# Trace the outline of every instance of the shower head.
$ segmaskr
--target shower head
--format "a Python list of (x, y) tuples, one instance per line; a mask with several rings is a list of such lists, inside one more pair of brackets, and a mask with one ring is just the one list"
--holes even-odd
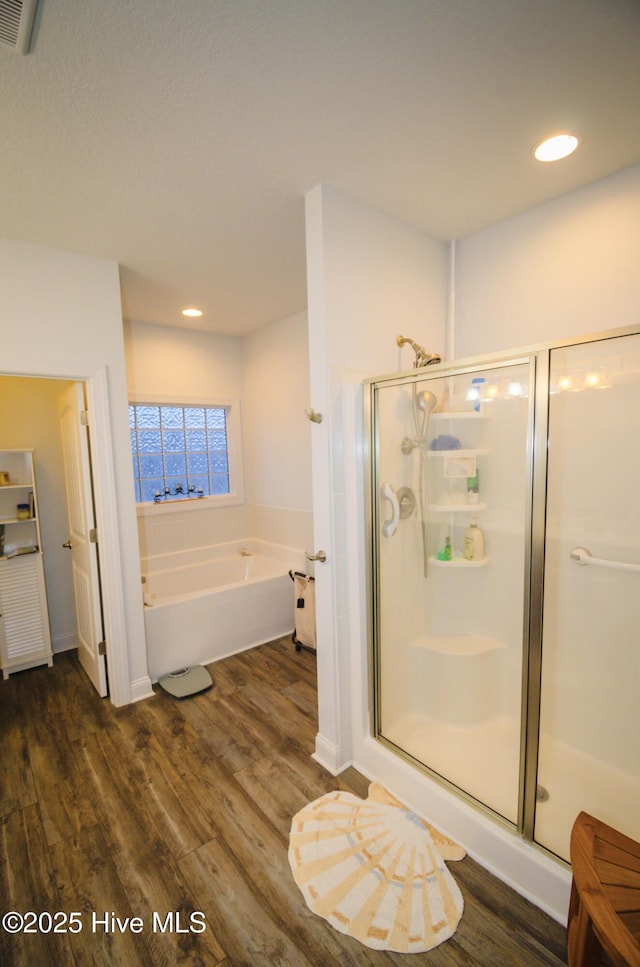
[(396, 341), (398, 346), (402, 348), (405, 344), (409, 344), (413, 349), (416, 355), (414, 363), (414, 368), (416, 368), (442, 362), (441, 356), (437, 354), (430, 354), (421, 346), (409, 338), (398, 335)]

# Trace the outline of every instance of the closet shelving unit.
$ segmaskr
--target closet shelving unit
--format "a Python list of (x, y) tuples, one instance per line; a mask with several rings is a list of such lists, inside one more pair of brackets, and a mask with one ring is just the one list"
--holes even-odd
[(0, 560), (0, 660), (3, 678), (7, 679), (12, 673), (42, 664), (52, 665), (52, 653), (39, 521), (37, 516), (38, 506), (34, 466), (34, 450), (0, 449), (0, 532), (2, 536)]

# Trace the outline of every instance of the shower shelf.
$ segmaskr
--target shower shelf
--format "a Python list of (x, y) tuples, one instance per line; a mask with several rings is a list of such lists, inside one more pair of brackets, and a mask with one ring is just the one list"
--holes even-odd
[(471, 504), (467, 503), (451, 504), (428, 504), (428, 510), (434, 512), (444, 512), (449, 513), (464, 512), (473, 514), (478, 511), (485, 510), (488, 505), (482, 502), (481, 503)]
[(451, 560), (441, 560), (436, 557), (429, 557), (428, 559), (430, 563), (438, 567), (451, 568), (477, 568), (486, 566), (489, 562), (488, 556), (477, 561), (470, 561), (463, 558), (454, 558)]
[(484, 455), (488, 454), (488, 449), (454, 449), (440, 450), (430, 449), (426, 451), (430, 457), (449, 457), (453, 456), (458, 457), (466, 457)]
[(480, 420), (486, 418), (486, 414), (481, 412), (480, 413), (473, 411), (451, 411), (449, 412), (433, 412), (430, 417), (430, 420), (454, 420), (458, 419), (473, 420)]

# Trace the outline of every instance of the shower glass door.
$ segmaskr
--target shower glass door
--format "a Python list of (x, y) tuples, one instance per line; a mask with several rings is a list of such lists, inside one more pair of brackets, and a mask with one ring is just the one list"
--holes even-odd
[(538, 781), (542, 798), (535, 810), (535, 841), (567, 860), (570, 832), (576, 816), (582, 809), (636, 839), (640, 839), (640, 335), (624, 335), (552, 350), (550, 370), (547, 507), (542, 652), (542, 676)]
[(523, 658), (526, 648), (530, 543), (533, 358), (522, 358), (484, 368), (417, 369), (415, 374), (371, 383), (372, 433), (372, 484), (374, 628), (374, 712), (377, 737), (515, 825), (519, 821)]

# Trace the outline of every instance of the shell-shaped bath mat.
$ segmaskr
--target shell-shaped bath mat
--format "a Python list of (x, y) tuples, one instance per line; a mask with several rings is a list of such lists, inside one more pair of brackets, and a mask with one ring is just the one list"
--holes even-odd
[(328, 921), (336, 929), (355, 938), (369, 947), (407, 953), (425, 952), (450, 938), (455, 931), (463, 912), (463, 898), (444, 861), (463, 859), (464, 850), (402, 804), (377, 783), (371, 783), (366, 801), (344, 791), (331, 792), (304, 807), (293, 819), (290, 835), (289, 860), (294, 878), (311, 910)]

